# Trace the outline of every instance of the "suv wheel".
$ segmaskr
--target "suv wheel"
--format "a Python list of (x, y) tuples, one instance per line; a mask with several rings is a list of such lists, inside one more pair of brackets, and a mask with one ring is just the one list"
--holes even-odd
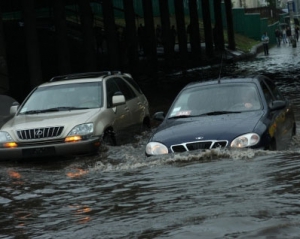
[(109, 129), (110, 130), (106, 130), (104, 134), (103, 138), (102, 142), (103, 141), (105, 145), (114, 146), (116, 146), (117, 145), (115, 137), (113, 130)]

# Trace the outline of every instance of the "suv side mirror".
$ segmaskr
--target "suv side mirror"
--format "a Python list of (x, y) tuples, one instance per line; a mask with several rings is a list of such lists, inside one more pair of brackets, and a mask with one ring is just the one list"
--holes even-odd
[(117, 92), (113, 95), (112, 99), (112, 103), (113, 107), (120, 105), (125, 104), (126, 100), (125, 102), (125, 97), (121, 92)]
[(17, 111), (19, 107), (19, 103), (17, 102), (13, 102), (12, 106), (10, 108), (10, 115), (14, 115)]

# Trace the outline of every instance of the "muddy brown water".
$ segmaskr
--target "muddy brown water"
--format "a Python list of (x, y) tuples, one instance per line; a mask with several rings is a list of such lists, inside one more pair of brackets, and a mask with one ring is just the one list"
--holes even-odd
[[(0, 162), (0, 238), (38, 238), (42, 239), (59, 238), (135, 238), (139, 239), (150, 238), (194, 239), (245, 238), (263, 239), (270, 238), (300, 238), (300, 175), (300, 98), (299, 94), (300, 80), (299, 57), (300, 47), (283, 46), (279, 48), (271, 48), (269, 57), (258, 55), (254, 60), (223, 66), (222, 74), (235, 76), (256, 73), (264, 74), (273, 77), (284, 93), (295, 105), (298, 131), (292, 141), (289, 150), (275, 152), (255, 150), (232, 151), (216, 150), (146, 158), (144, 154), (144, 148), (151, 133), (139, 134), (132, 143), (116, 147), (109, 147), (98, 156), (77, 158), (68, 160), (52, 159), (37, 161), (13, 162)], [(209, 69), (192, 69), (190, 79), (201, 80), (218, 75), (219, 71), (215, 68)], [(157, 104), (153, 104), (152, 110), (164, 110), (171, 101), (165, 94), (148, 97), (157, 100)], [(173, 81), (170, 75), (164, 83), (162, 90)]]

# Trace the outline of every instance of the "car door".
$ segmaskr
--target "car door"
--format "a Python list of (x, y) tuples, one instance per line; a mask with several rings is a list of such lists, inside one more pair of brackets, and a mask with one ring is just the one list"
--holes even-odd
[(130, 127), (133, 131), (134, 130), (134, 126), (140, 123), (141, 121), (140, 119), (142, 114), (140, 104), (141, 103), (140, 100), (137, 95), (127, 82), (123, 79), (121, 78), (117, 78), (116, 81), (121, 91), (124, 95), (126, 100), (126, 104), (129, 110), (131, 119), (130, 123)]
[(284, 108), (277, 110), (271, 111), (270, 113), (272, 117), (272, 125), (270, 130), (275, 136), (277, 143), (277, 147), (278, 149), (285, 148), (291, 137), (293, 128), (293, 123), (294, 119), (293, 118), (291, 106), (289, 102), (283, 97), (278, 88), (273, 82), (266, 78), (262, 83), (262, 87), (267, 101), (269, 106), (274, 100), (279, 100), (286, 101), (286, 105)]
[(147, 98), (146, 98), (138, 84), (131, 78), (128, 76), (124, 76), (125, 81), (133, 88), (135, 93), (135, 97), (131, 102), (133, 111), (132, 112), (132, 121), (136, 124), (140, 125), (143, 121), (145, 116), (149, 114), (148, 109), (148, 103)]
[(114, 77), (107, 80), (106, 81), (106, 100), (107, 108), (112, 117), (113, 122), (111, 122), (112, 125), (114, 129), (116, 135), (121, 133), (128, 128), (131, 122), (131, 117), (130, 113), (129, 108), (126, 103), (121, 105), (115, 106), (112, 105), (112, 96), (119, 92), (123, 93), (121, 88), (120, 88), (118, 83), (115, 80), (119, 78)]

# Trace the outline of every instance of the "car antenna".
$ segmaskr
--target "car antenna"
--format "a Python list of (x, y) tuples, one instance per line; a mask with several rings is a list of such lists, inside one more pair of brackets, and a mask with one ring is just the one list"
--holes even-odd
[(219, 75), (218, 82), (220, 85), (221, 81), (220, 83), (222, 69), (223, 65), (223, 56), (224, 52), (222, 52), (221, 61)]

